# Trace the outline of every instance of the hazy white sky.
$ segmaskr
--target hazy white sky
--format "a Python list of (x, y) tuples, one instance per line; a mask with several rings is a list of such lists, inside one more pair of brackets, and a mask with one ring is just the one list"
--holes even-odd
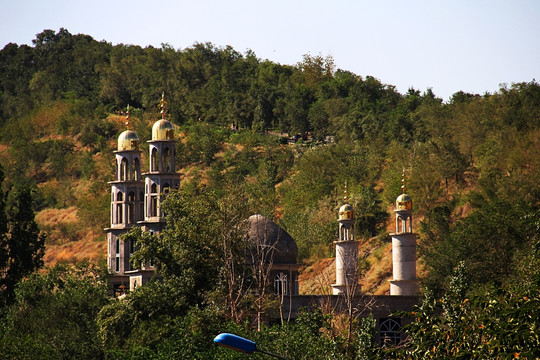
[(101, 41), (159, 47), (165, 42), (177, 49), (183, 49), (197, 42), (211, 42), (217, 46), (231, 45), (235, 50), (243, 53), (250, 48), (258, 57), (283, 64), (295, 64), (302, 60), (302, 54), (333, 56), (337, 67), (363, 76), (370, 75), (396, 87), (403, 94), (411, 86), (422, 91), (432, 87), (435, 94), (445, 100), (458, 90), (480, 94), (497, 91), (500, 83), (527, 82), (535, 79), (540, 80), (540, 0), (433, 0), (427, 1), (347, 0), (270, 0), (265, 2), (254, 0), (235, 0), (221, 1), (199, 0), (126, 1), (116, 0), (0, 0), (0, 49), (8, 43), (30, 44), (37, 34), (46, 29), (58, 30), (63, 27), (73, 34), (87, 34)]

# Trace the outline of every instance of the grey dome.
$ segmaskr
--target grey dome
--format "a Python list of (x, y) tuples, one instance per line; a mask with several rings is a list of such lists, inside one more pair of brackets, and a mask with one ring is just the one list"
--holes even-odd
[(254, 245), (263, 245), (272, 247), (275, 247), (275, 252), (273, 256), (273, 264), (297, 264), (298, 248), (296, 242), (287, 232), (274, 222), (259, 214), (256, 214), (249, 217), (248, 222), (248, 234), (249, 242)]

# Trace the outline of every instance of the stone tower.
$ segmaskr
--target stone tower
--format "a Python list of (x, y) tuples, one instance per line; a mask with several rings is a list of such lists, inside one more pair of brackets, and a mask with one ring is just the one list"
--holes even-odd
[[(111, 188), (110, 227), (106, 229), (108, 244), (108, 255), (107, 262), (110, 273), (116, 276), (116, 280), (121, 283), (126, 272), (132, 270), (129, 261), (131, 255), (134, 251), (134, 244), (125, 243), (118, 237), (144, 218), (143, 208), (144, 198), (144, 185), (141, 174), (141, 152), (139, 148), (139, 136), (133, 131), (128, 129), (121, 133), (118, 139), (118, 146), (115, 152), (116, 162), (116, 180), (109, 182)], [(130, 115), (128, 107), (125, 125), (129, 127), (129, 119)]]
[(355, 220), (353, 207), (348, 202), (347, 188), (345, 191), (345, 204), (339, 210), (339, 215), (338, 219), (339, 225), (339, 231), (338, 240), (334, 242), (336, 249), (336, 283), (332, 285), (334, 295), (339, 295), (344, 293), (358, 290), (358, 243), (354, 237), (354, 224)]
[(417, 295), (419, 289), (419, 285), (416, 279), (416, 235), (412, 231), (412, 198), (406, 193), (405, 176), (403, 172), (402, 181), (402, 193), (396, 200), (396, 208), (394, 211), (396, 215), (396, 229), (395, 233), (391, 234), (392, 240), (393, 278), (390, 282), (390, 295), (399, 295), (403, 296), (412, 295)]
[(172, 124), (166, 118), (166, 112), (164, 94), (162, 94), (161, 105), (161, 112), (162, 118), (154, 123), (152, 130), (152, 139), (148, 141), (149, 145), (149, 171), (145, 174), (145, 202), (144, 200), (145, 212), (144, 221), (140, 222), (144, 230), (158, 233), (162, 231), (165, 225), (163, 212), (161, 208), (161, 204), (171, 189), (178, 189), (180, 180), (175, 168), (175, 151), (174, 128)]
[[(161, 119), (155, 122), (152, 129), (152, 139), (148, 141), (149, 145), (149, 171), (141, 175), (141, 152), (139, 148), (139, 138), (135, 132), (127, 130), (120, 134), (116, 153), (117, 171), (116, 180), (111, 182), (111, 226), (106, 229), (108, 242), (108, 267), (111, 274), (110, 281), (115, 296), (121, 295), (127, 290), (133, 290), (138, 286), (145, 284), (155, 274), (155, 267), (149, 263), (141, 264), (136, 268), (131, 268), (130, 257), (135, 251), (136, 244), (124, 242), (118, 237), (134, 226), (139, 226), (144, 230), (156, 234), (161, 232), (165, 226), (164, 217), (161, 204), (171, 189), (178, 189), (180, 182), (180, 178), (175, 169), (175, 150), (174, 127), (166, 118), (165, 100), (162, 94), (161, 105)], [(129, 106), (126, 125), (129, 125)]]

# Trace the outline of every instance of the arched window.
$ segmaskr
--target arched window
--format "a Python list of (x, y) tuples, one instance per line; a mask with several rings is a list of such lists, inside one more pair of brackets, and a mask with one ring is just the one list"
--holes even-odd
[(153, 217), (158, 216), (158, 190), (157, 185), (156, 183), (152, 183), (150, 187), (150, 192), (151, 194), (149, 207), (150, 205), (150, 212), (149, 216)]
[(138, 181), (140, 180), (140, 163), (138, 158), (136, 158), (134, 159), (133, 170), (134, 168), (133, 180)]
[(153, 147), (151, 151), (151, 162), (150, 171), (152, 172), (159, 171), (159, 166), (158, 161), (159, 163), (158, 153), (157, 149)]
[(115, 253), (115, 271), (118, 272), (120, 271), (120, 243), (119, 239), (116, 239), (115, 246), (116, 246)]
[(117, 194), (116, 215), (116, 222), (117, 224), (121, 224), (123, 221), (123, 203), (122, 205), (123, 199), (123, 193), (119, 191)]
[(385, 319), (381, 319), (379, 329), (380, 341), (381, 345), (398, 345), (401, 339), (400, 328), (401, 330), (399, 319), (389, 318)]
[(144, 193), (142, 192), (140, 192), (139, 205), (139, 209), (138, 220), (141, 220), (144, 216)]
[(153, 217), (158, 216), (158, 196), (156, 195), (152, 195), (151, 198), (151, 207), (150, 212), (152, 213), (149, 215)]
[(134, 192), (130, 192), (128, 195), (128, 204), (127, 209), (128, 213), (127, 216), (128, 224), (133, 224), (135, 221), (135, 194)]
[(287, 275), (283, 273), (280, 273), (275, 277), (274, 282), (275, 294), (278, 295), (287, 295), (288, 291), (287, 292), (288, 286)]
[(128, 180), (128, 162), (126, 158), (123, 158), (121, 162), (120, 175), (120, 180), (123, 181)]
[(171, 172), (172, 168), (171, 163), (171, 153), (168, 147), (166, 147), (163, 152), (162, 157), (162, 162), (163, 170), (166, 172)]

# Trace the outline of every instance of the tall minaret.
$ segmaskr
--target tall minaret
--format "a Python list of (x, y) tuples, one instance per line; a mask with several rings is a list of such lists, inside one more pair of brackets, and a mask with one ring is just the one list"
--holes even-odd
[(351, 292), (355, 292), (359, 290), (358, 279), (358, 243), (354, 238), (354, 211), (352, 206), (348, 202), (347, 186), (345, 188), (345, 197), (344, 195), (345, 204), (339, 210), (339, 231), (338, 240), (334, 242), (336, 249), (336, 283), (332, 285), (334, 295), (347, 294), (351, 295)]
[(175, 151), (174, 128), (172, 124), (166, 118), (166, 101), (162, 93), (161, 104), (161, 114), (162, 118), (154, 123), (152, 130), (152, 140), (148, 140), (149, 146), (149, 172), (145, 173), (145, 212), (144, 221), (140, 223), (144, 225), (145, 229), (154, 232), (159, 232), (163, 230), (165, 224), (161, 207), (162, 202), (171, 189), (179, 188), (180, 178), (175, 169)]
[[(105, 229), (107, 233), (108, 247), (108, 265), (109, 271), (113, 274), (123, 274), (127, 271), (131, 270), (129, 259), (134, 250), (133, 244), (128, 244), (119, 239), (119, 235), (126, 232), (139, 221), (143, 219), (143, 204), (144, 184), (142, 180), (140, 167), (141, 161), (141, 152), (139, 149), (139, 137), (134, 131), (127, 129), (119, 135), (117, 149), (114, 153), (116, 158), (116, 179), (108, 183), (111, 184), (111, 205), (110, 212), (111, 223), (109, 228)], [(129, 127), (130, 115), (129, 106), (128, 104), (126, 120), (126, 127)]]
[(412, 231), (412, 199), (406, 192), (405, 179), (405, 175), (403, 171), (402, 180), (402, 193), (396, 200), (396, 208), (394, 211), (396, 215), (396, 232), (391, 234), (392, 240), (393, 278), (390, 282), (390, 295), (417, 295), (419, 289), (419, 285), (416, 279), (416, 235)]

